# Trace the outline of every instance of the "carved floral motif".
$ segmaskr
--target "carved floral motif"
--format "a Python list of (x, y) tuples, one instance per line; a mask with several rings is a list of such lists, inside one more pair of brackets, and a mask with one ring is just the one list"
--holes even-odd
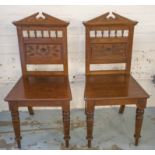
[(61, 50), (62, 52), (61, 45), (46, 45), (48, 44), (44, 45), (40, 45), (32, 44), (31, 45), (27, 45), (26, 48), (26, 53), (27, 57), (37, 57), (35, 56), (40, 57), (50, 57), (56, 59), (60, 59), (61, 55)]

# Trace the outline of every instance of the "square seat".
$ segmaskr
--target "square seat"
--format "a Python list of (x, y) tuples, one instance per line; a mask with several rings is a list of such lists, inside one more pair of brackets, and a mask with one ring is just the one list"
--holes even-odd
[(71, 100), (71, 92), (68, 77), (66, 76), (58, 76), (44, 77), (32, 76), (27, 78), (21, 77), (19, 80), (10, 92), (6, 97), (5, 100), (8, 101), (22, 101), (39, 100), (47, 101), (58, 100)]
[(125, 99), (144, 98), (148, 98), (149, 96), (143, 89), (136, 81), (131, 75), (121, 74), (114, 74), (110, 75), (87, 75), (86, 78), (85, 95), (84, 94), (85, 100), (95, 100), (112, 99)]

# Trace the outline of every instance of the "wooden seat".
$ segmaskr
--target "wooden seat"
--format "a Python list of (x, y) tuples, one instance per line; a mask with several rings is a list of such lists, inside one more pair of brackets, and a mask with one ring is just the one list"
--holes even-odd
[[(138, 23), (115, 13), (106, 13), (84, 23), (86, 30), (86, 80), (84, 96), (85, 102), (85, 109), (87, 124), (87, 133), (88, 147), (91, 147), (91, 143), (93, 138), (93, 133), (94, 111), (96, 106), (121, 105), (118, 113), (124, 113), (125, 105), (130, 104), (135, 104), (137, 107), (136, 113), (135, 134), (134, 133), (135, 141), (135, 145), (138, 145), (142, 124), (144, 109), (146, 107), (147, 99), (149, 96), (137, 82), (130, 73), (131, 63), (132, 49), (134, 26)], [(104, 65), (115, 64), (121, 64), (125, 64), (125, 69), (117, 69), (113, 68), (109, 69), (100, 69), (98, 70), (92, 69), (91, 65), (96, 65), (100, 64)]]
[[(11, 91), (6, 98), (7, 101), (27, 101), (34, 100), (32, 101), (38, 100), (38, 99), (42, 101), (62, 100), (71, 100), (71, 92), (68, 77), (66, 76), (56, 76), (52, 77), (30, 77), (26, 78), (22, 77), (20, 79), (15, 86)], [(61, 102), (60, 106), (62, 104)], [(31, 103), (30, 104), (31, 106)], [(52, 106), (52, 103), (51, 104)]]
[[(85, 100), (97, 100), (97, 101), (105, 99), (124, 99), (143, 98), (147, 98), (148, 96), (148, 95), (136, 81), (131, 75), (119, 74), (115, 74), (117, 75), (87, 75), (86, 77), (85, 96)], [(111, 104), (118, 104), (119, 106), (119, 102), (116, 102), (116, 101)], [(109, 105), (111, 103), (104, 103), (105, 105)], [(131, 103), (127, 103), (129, 104), (133, 104), (132, 101)]]
[[(32, 107), (61, 107), (64, 127), (64, 134), (65, 146), (68, 147), (69, 146), (70, 132), (70, 101), (72, 98), (68, 76), (67, 46), (67, 27), (69, 23), (59, 19), (51, 16), (45, 13), (40, 14), (36, 13), (19, 21), (14, 22), (17, 28), (19, 46), (21, 62), (22, 70), (22, 76), (9, 93), (4, 100), (8, 102), (11, 113), (14, 130), (17, 143), (19, 148), (21, 148), (20, 120), (18, 111), (19, 107), (28, 107), (29, 113), (33, 115), (33, 111)], [(31, 68), (36, 66), (41, 65), (46, 68), (50, 67), (45, 65), (52, 65), (50, 70), (40, 69), (33, 69)], [(63, 69), (55, 70), (51, 70), (53, 65), (57, 65), (57, 67), (63, 67)], [(29, 69), (30, 65), (34, 65)]]

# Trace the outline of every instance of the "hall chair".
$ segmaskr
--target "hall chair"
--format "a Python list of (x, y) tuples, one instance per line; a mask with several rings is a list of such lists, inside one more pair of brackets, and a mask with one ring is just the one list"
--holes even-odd
[[(106, 13), (100, 16), (90, 20), (83, 23), (85, 27), (86, 35), (86, 78), (84, 95), (85, 103), (85, 108), (87, 127), (87, 135), (88, 147), (91, 147), (93, 136), (94, 110), (96, 106), (103, 106), (120, 105), (119, 113), (123, 113), (126, 105), (130, 105), (132, 104), (136, 105), (136, 109), (135, 132), (134, 136), (135, 138), (135, 145), (138, 145), (139, 140), (140, 136), (143, 119), (144, 109), (146, 107), (148, 95), (132, 76), (130, 72), (131, 68), (132, 49), (134, 30), (134, 28), (137, 22), (124, 17), (117, 14), (113, 12), (114, 13)], [(124, 68), (112, 69), (114, 68), (108, 69), (103, 66), (112, 64), (124, 65)], [(96, 71), (93, 67), (102, 63), (102, 69)]]
[[(23, 107), (28, 107), (29, 113), (33, 114), (33, 107), (61, 107), (63, 120), (65, 146), (69, 148), (70, 130), (70, 100), (72, 99), (69, 81), (68, 74), (67, 46), (67, 27), (69, 23), (49, 15), (45, 13), (40, 14), (36, 13), (21, 20), (13, 22), (17, 29), (19, 47), (22, 71), (22, 75), (18, 81), (6, 97), (5, 99), (8, 103), (12, 118), (13, 128), (14, 128), (15, 138), (19, 148), (21, 148), (20, 120), (18, 108)], [(57, 70), (52, 70), (54, 65), (58, 65)], [(43, 67), (42, 69), (35, 68), (36, 66)], [(45, 69), (47, 65), (50, 66), (48, 69), (49, 70)]]

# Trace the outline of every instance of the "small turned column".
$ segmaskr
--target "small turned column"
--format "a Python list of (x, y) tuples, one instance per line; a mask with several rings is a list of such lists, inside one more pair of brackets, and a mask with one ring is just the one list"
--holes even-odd
[(12, 118), (12, 122), (15, 135), (15, 139), (17, 143), (19, 150), (21, 147), (21, 137), (22, 139), (20, 132), (20, 121), (18, 107), (14, 104), (16, 103), (11, 104), (10, 102), (10, 106), (9, 106)]
[(94, 104), (92, 102), (88, 102), (85, 104), (87, 104), (86, 108), (85, 112), (86, 110), (86, 115), (87, 129), (87, 138), (86, 136), (88, 143), (88, 147), (91, 148), (91, 144), (93, 137), (93, 130), (94, 116)]

